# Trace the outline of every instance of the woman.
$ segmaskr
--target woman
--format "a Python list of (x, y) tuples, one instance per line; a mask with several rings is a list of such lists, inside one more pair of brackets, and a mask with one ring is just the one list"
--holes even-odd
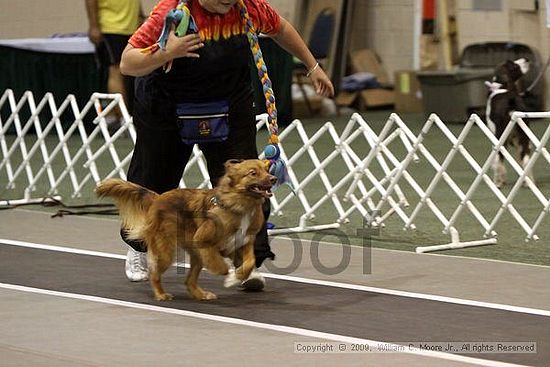
[[(272, 8), (266, 0), (193, 0), (183, 1), (189, 10), (197, 32), (178, 37), (172, 28), (168, 36), (165, 47), (157, 48), (153, 47), (161, 34), (165, 16), (179, 4), (178, 0), (160, 0), (145, 23), (134, 33), (123, 53), (121, 63), (122, 73), (136, 77), (134, 120), (137, 131), (137, 139), (128, 174), (128, 180), (160, 193), (176, 188), (192, 152), (194, 141), (186, 140), (177, 121), (186, 118), (185, 110), (190, 106), (208, 106), (213, 114), (227, 111), (229, 131), (220, 141), (197, 142), (206, 159), (212, 186), (223, 175), (225, 162), (229, 159), (244, 159), (257, 158), (255, 118), (249, 63), (251, 59), (251, 47), (248, 42), (245, 23), (248, 16), (256, 30), (272, 38), (281, 46), (302, 61), (307, 67), (316, 92), (322, 96), (333, 96), (334, 91), (332, 83), (315, 59), (295, 29)], [(147, 276), (144, 245), (128, 240), (123, 229), (122, 237), (130, 246), (126, 263), (126, 274), (131, 281), (145, 280)], [(266, 258), (275, 258), (269, 246), (265, 223), (255, 242), (256, 264), (258, 268)], [(263, 289), (265, 282), (260, 273), (255, 270), (242, 286), (247, 289)], [(269, 217), (269, 201), (264, 206), (265, 219)]]

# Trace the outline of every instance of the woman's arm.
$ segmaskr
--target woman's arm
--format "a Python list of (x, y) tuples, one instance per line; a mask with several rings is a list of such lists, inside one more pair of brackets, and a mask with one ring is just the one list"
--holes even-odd
[(267, 35), (275, 40), (281, 47), (302, 61), (302, 62), (307, 68), (309, 76), (311, 79), (317, 93), (325, 97), (332, 97), (334, 94), (334, 88), (331, 81), (326, 74), (318, 64), (316, 60), (299, 34), (293, 26), (281, 16), (279, 30), (275, 35)]
[(129, 43), (123, 52), (121, 59), (120, 68), (122, 74), (132, 76), (142, 76), (148, 74), (176, 58), (183, 57), (199, 57), (196, 51), (204, 46), (198, 34), (189, 34), (182, 37), (177, 37), (172, 29), (169, 35), (165, 50), (159, 49), (152, 53), (143, 53), (141, 48), (135, 48)]
[(91, 42), (96, 46), (100, 44), (103, 38), (102, 34), (100, 30), (99, 23), (98, 7), (97, 0), (86, 0), (86, 10), (88, 19), (89, 27), (88, 32), (88, 36)]

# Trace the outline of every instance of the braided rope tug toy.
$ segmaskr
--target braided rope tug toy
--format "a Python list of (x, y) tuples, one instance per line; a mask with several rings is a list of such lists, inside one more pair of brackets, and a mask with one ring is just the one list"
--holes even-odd
[(279, 144), (277, 117), (277, 111), (275, 101), (275, 97), (271, 82), (259, 43), (256, 31), (252, 21), (249, 16), (243, 0), (239, 0), (241, 16), (245, 24), (245, 30), (258, 72), (266, 102), (266, 110), (268, 114), (268, 127), (270, 134), (269, 143), (264, 149), (264, 154), (269, 173), (277, 177), (277, 182), (274, 186), (274, 190), (285, 183), (294, 191), (285, 162), (280, 157), (281, 151)]
[[(258, 71), (258, 75), (261, 82), (266, 104), (266, 110), (268, 114), (268, 129), (270, 133), (268, 144), (264, 149), (265, 162), (268, 168), (269, 173), (277, 177), (277, 182), (272, 189), (275, 189), (285, 183), (294, 191), (285, 162), (280, 157), (281, 151), (279, 144), (277, 117), (277, 111), (275, 101), (275, 97), (259, 43), (257, 33), (243, 0), (239, 0), (238, 4), (246, 35), (254, 58), (254, 62)], [(180, 0), (176, 8), (169, 11), (165, 18), (163, 28), (158, 40), (155, 44), (142, 50), (143, 53), (151, 53), (155, 52), (159, 49), (165, 49), (168, 38), (172, 25), (176, 25), (176, 36), (181, 37), (189, 32), (198, 33), (198, 28), (193, 18), (187, 5), (188, 0)], [(172, 62), (168, 62), (164, 67), (166, 73), (170, 71)]]

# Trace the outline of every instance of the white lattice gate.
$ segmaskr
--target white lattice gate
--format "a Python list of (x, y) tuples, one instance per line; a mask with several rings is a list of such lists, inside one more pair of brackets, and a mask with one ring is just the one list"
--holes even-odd
[[(280, 133), (282, 157), (288, 162), (289, 174), (296, 193), (281, 188), (272, 199), (273, 214), (293, 217), (291, 226), (271, 230), (273, 234), (310, 231), (338, 227), (348, 222), (352, 214), (360, 214), (369, 226), (380, 227), (391, 217), (398, 217), (405, 229), (416, 229), (415, 221), (421, 213), (429, 212), (452, 239), (448, 244), (416, 248), (418, 252), (491, 244), (496, 242), (495, 226), (507, 211), (526, 233), (526, 239), (538, 239), (537, 234), (550, 210), (550, 198), (525, 173), (542, 161), (546, 170), (550, 164), (550, 155), (546, 147), (550, 134), (549, 125), (539, 140), (525, 123), (524, 118), (541, 119), (550, 118), (550, 113), (515, 113), (501, 139), (497, 139), (478, 116), (473, 114), (456, 136), (437, 115), (431, 115), (416, 136), (398, 115), (392, 113), (378, 134), (359, 114), (353, 114), (341, 132), (329, 121), (310, 136), (300, 121), (296, 120)], [(49, 92), (36, 104), (32, 92), (25, 92), (18, 101), (11, 90), (6, 90), (0, 98), (0, 180), (6, 191), (24, 188), (20, 197), (10, 200), (0, 199), (0, 206), (22, 203), (41, 202), (54, 195), (71, 195), (75, 197), (91, 192), (99, 181), (112, 177), (124, 178), (136, 137), (132, 121), (120, 95), (94, 94), (81, 110), (71, 94), (58, 106)], [(518, 164), (504, 145), (516, 125), (525, 131), (535, 149), (525, 167)], [(196, 146), (193, 155), (184, 173), (180, 186), (209, 187), (209, 181), (205, 160)], [(507, 193), (497, 187), (491, 179), (491, 165), (499, 151), (518, 176)], [(531, 191), (540, 205), (540, 213), (532, 223), (528, 222), (513, 203), (523, 185)], [(459, 219), (468, 213), (479, 228), (480, 240), (460, 242)], [(451, 167), (459, 158), (472, 171), (471, 183), (465, 187), (458, 184)], [(482, 186), (489, 190), (490, 200), (497, 200), (501, 207), (490, 216), (479, 209), (485, 199), (475, 197)], [(472, 156), (464, 143), (480, 139), (491, 151), (482, 161)], [(443, 189), (457, 199), (457, 205), (445, 213), (438, 204), (437, 193)], [(439, 150), (447, 143), (448, 149), (435, 156), (433, 147), (425, 146), (425, 136), (436, 133), (441, 136)], [(106, 118), (115, 107), (121, 110), (121, 125), (115, 129), (109, 127)], [(421, 180), (414, 167), (420, 162), (428, 166), (433, 174)], [(266, 115), (259, 115), (256, 128), (261, 129), (266, 123)], [(36, 192), (39, 186), (48, 188), (45, 192)]]

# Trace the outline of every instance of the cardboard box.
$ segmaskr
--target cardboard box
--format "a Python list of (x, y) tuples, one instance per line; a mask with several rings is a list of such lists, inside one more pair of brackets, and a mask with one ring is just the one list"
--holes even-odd
[(342, 91), (335, 97), (335, 101), (338, 106), (346, 106), (346, 107), (350, 106), (356, 101), (358, 94), (357, 92), (352, 92)]
[(379, 57), (373, 50), (367, 49), (362, 49), (351, 52), (351, 73), (366, 72), (370, 72), (374, 74), (381, 85), (389, 85), (389, 78), (388, 74), (383, 65)]
[[(390, 106), (394, 104), (395, 97), (393, 90), (385, 88), (374, 88), (355, 92), (340, 92), (336, 98), (336, 104), (340, 106), (348, 106), (357, 105), (358, 110), (362, 110), (374, 107)], [(374, 74), (381, 85), (389, 86), (389, 78), (387, 72), (382, 64), (380, 59), (373, 50), (365, 49), (362, 49), (351, 52), (350, 59), (351, 73), (368, 72)]]
[(422, 94), (420, 84), (416, 75), (416, 72), (412, 70), (401, 70), (395, 72), (395, 108), (396, 112), (411, 113), (418, 113), (423, 112)]
[(362, 105), (363, 103), (367, 110), (370, 107), (377, 107), (390, 106), (394, 104), (395, 100), (395, 95), (393, 90), (377, 88), (378, 89), (369, 89), (359, 92), (359, 95)]
[(308, 98), (312, 112), (308, 108), (306, 102), (303, 98), (297, 99), (293, 99), (292, 104), (292, 114), (293, 118), (298, 118), (311, 117), (317, 114), (321, 111), (322, 105), (322, 97), (318, 96), (311, 96)]
[(364, 110), (375, 107), (392, 106), (395, 100), (394, 91), (390, 89), (374, 88), (376, 89), (368, 89), (356, 92), (341, 92), (336, 96), (335, 101), (338, 106), (354, 106), (360, 110)]

